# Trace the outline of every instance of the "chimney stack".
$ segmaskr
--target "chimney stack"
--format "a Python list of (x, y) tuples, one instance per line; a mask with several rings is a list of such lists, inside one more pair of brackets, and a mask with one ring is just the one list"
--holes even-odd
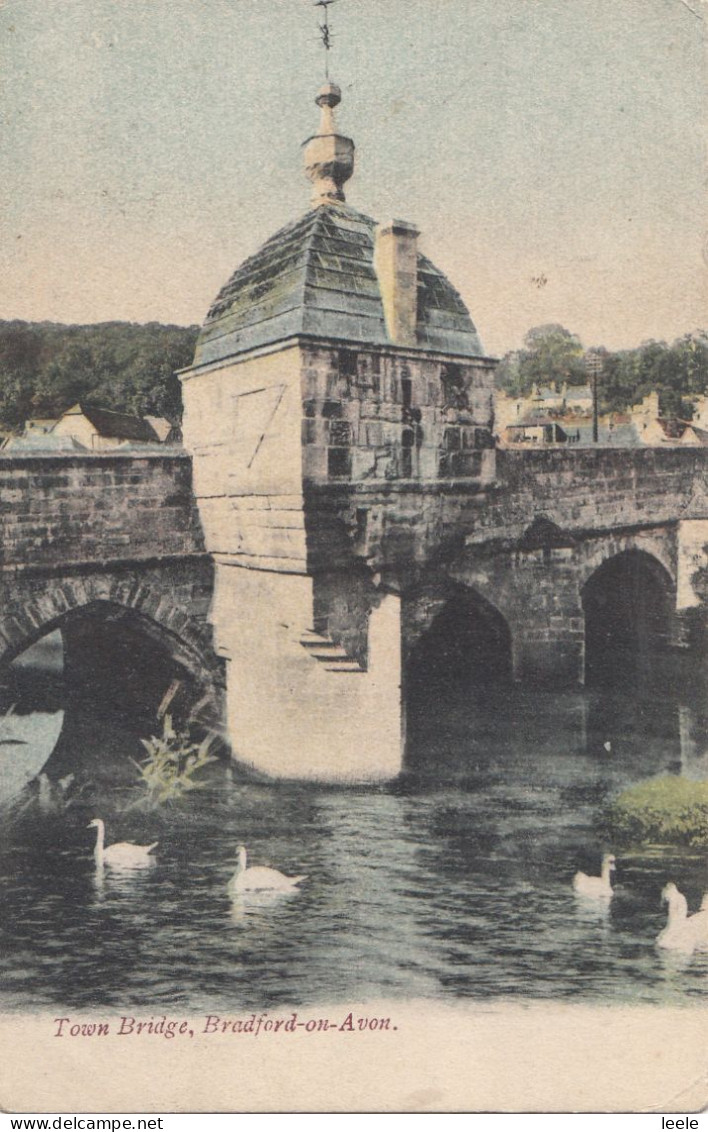
[(387, 332), (392, 341), (401, 345), (415, 345), (417, 320), (417, 240), (419, 232), (412, 224), (398, 219), (379, 225), (377, 230), (374, 262), (382, 299)]

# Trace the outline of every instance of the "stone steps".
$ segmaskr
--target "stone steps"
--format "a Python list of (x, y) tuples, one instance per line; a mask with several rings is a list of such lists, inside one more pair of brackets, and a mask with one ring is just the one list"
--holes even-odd
[(355, 660), (350, 657), (346, 650), (326, 636), (308, 630), (300, 637), (300, 643), (307, 652), (313, 659), (322, 664), (326, 671), (340, 673), (362, 673), (366, 670)]

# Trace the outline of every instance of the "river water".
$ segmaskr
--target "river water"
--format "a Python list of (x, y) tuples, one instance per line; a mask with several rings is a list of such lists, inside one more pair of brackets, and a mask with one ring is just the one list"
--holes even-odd
[[(616, 893), (609, 908), (582, 906), (572, 892), (571, 879), (577, 868), (596, 873), (606, 844), (597, 818), (603, 804), (626, 785), (657, 774), (678, 773), (706, 778), (708, 742), (705, 713), (676, 694), (619, 697), (615, 692), (536, 694), (507, 688), (452, 693), (435, 701), (412, 727), (410, 770), (388, 788), (349, 790), (250, 782), (223, 761), (206, 773), (207, 785), (178, 805), (148, 812), (136, 805), (134, 758), (140, 757), (139, 741), (122, 720), (90, 712), (86, 705), (17, 714), (16, 740), (0, 747), (0, 781), (5, 797), (0, 838), (0, 1008), (7, 1010), (132, 1009), (146, 1013), (179, 1010), (216, 1013), (406, 996), (438, 999), (529, 999), (676, 1004), (694, 1002), (708, 988), (708, 954), (684, 957), (660, 951), (653, 944), (666, 919), (659, 892), (672, 879), (696, 909), (708, 881), (704, 856), (694, 851), (617, 852)], [(249, 848), (250, 861), (308, 876), (293, 896), (234, 901), (226, 890), (241, 842)], [(96, 815), (105, 819), (109, 841), (159, 842), (154, 867), (129, 873), (97, 873), (92, 853), (95, 831), (86, 825)]]

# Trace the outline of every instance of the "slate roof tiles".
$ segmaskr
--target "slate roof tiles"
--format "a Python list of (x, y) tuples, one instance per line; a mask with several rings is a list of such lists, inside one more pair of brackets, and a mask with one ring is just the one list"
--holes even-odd
[[(274, 235), (236, 270), (211, 305), (197, 345), (195, 365), (213, 362), (296, 335), (314, 335), (362, 344), (390, 345), (373, 259), (376, 221), (342, 204), (326, 204), (312, 210)], [(464, 303), (449, 281), (426, 257), (418, 255), (418, 347), (476, 358), (482, 355), (482, 347)]]

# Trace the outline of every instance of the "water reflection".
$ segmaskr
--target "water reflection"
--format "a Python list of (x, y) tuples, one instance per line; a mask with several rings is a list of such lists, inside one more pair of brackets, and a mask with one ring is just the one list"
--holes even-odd
[[(435, 714), (416, 721), (407, 773), (389, 789), (344, 790), (247, 782), (232, 767), (211, 766), (209, 785), (178, 806), (149, 812), (136, 805), (134, 759), (141, 752), (137, 734), (117, 715), (68, 712), (58, 747), (37, 771), (50, 785), (25, 790), (0, 829), (0, 894), (5, 912), (0, 929), (0, 1001), (5, 1009), (107, 1007), (154, 1009), (178, 1005), (196, 1011), (242, 1010), (371, 997), (543, 997), (628, 1002), (685, 1002), (705, 993), (708, 956), (663, 954), (654, 943), (666, 920), (659, 893), (673, 879), (696, 910), (707, 882), (704, 856), (687, 851), (619, 853), (612, 902), (582, 902), (573, 895), (572, 877), (578, 869), (595, 874), (606, 845), (596, 819), (602, 804), (623, 787), (679, 763), (684, 774), (702, 775), (708, 744), (705, 714), (700, 706), (669, 697), (627, 701), (611, 692), (545, 694), (491, 689), (441, 701)], [(104, 815), (113, 841), (160, 842), (152, 867), (128, 872), (95, 866), (93, 832), (85, 827), (96, 812)], [(294, 892), (232, 895), (229, 890), (238, 844), (246, 844), (254, 860), (309, 878)]]

